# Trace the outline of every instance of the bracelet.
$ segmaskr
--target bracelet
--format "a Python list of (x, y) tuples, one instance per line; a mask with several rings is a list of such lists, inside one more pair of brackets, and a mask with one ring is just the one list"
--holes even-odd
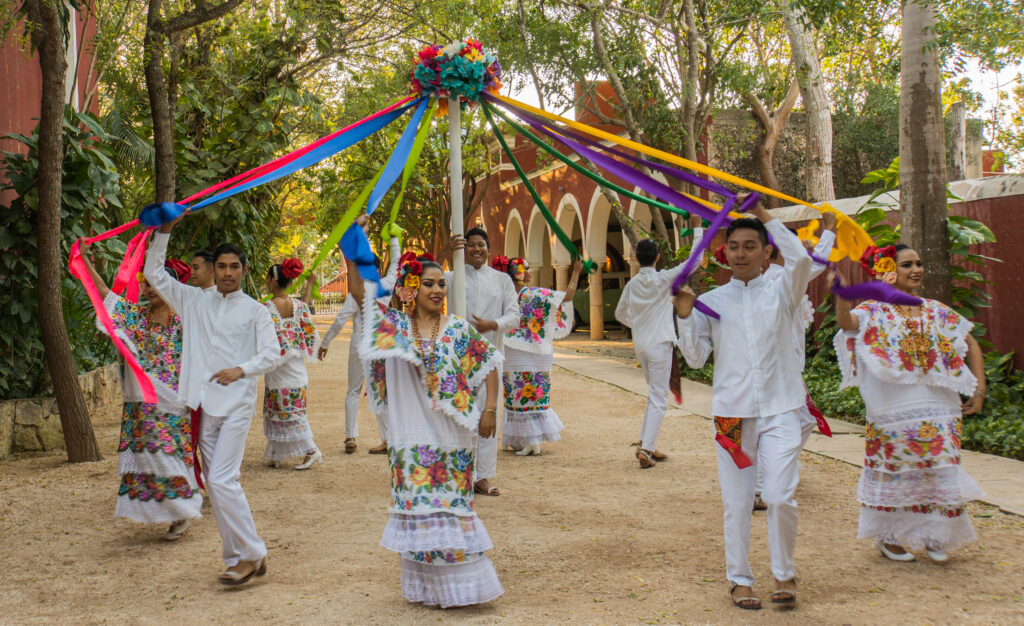
[(490, 413), (491, 413), (495, 415), (496, 417), (496, 409), (486, 409), (482, 412), (483, 414)]

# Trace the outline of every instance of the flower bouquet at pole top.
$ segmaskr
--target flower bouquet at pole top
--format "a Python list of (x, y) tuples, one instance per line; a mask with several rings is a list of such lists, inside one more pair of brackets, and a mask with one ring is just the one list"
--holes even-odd
[(410, 85), (412, 93), (423, 95), (435, 95), (439, 100), (438, 114), (446, 114), (449, 97), (457, 97), (461, 105), (466, 106), (478, 101), (484, 90), (496, 95), (501, 87), (501, 66), (495, 54), (484, 49), (480, 41), (471, 38), (464, 41), (455, 42), (443, 47), (439, 45), (427, 45), (416, 55), (415, 64), (410, 73)]

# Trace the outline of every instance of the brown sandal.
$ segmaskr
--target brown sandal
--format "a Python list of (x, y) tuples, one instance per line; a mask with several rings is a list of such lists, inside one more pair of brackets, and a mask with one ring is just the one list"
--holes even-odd
[(347, 438), (345, 441), (345, 453), (348, 454), (354, 453), (357, 449), (357, 446), (355, 438)]
[(498, 487), (494, 486), (489, 486), (486, 490), (479, 484), (484, 481), (482, 480), (474, 483), (474, 493), (476, 494), (490, 496), (501, 496), (500, 491)]
[(762, 607), (760, 599), (753, 595), (737, 597), (734, 593), (736, 589), (742, 587), (750, 590), (750, 594), (754, 594), (752, 588), (732, 583), (729, 591), (729, 595), (734, 605), (742, 609), (749, 610), (760, 610)]
[(368, 454), (386, 454), (388, 450), (387, 442), (382, 442), (379, 445), (368, 450)]
[[(789, 581), (780, 581), (776, 580), (776, 589), (771, 596), (771, 603), (778, 605), (792, 606), (796, 604), (796, 590), (795, 585), (796, 583), (795, 578)], [(787, 582), (793, 583), (794, 587), (783, 589), (778, 587)]]
[(640, 448), (637, 448), (636, 457), (639, 461), (640, 468), (643, 469), (654, 467), (656, 463), (651, 453)]

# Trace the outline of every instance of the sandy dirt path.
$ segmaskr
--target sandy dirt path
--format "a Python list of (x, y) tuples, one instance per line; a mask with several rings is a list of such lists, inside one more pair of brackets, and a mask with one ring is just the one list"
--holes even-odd
[[(71, 467), (59, 453), (0, 462), (0, 623), (132, 623), (237, 622), (390, 624), (435, 621), (486, 623), (830, 623), (1019, 623), (1024, 617), (1024, 520), (977, 504), (969, 508), (980, 539), (941, 565), (925, 560), (904, 565), (883, 560), (867, 542), (856, 540), (855, 468), (805, 453), (803, 460), (797, 564), (800, 606), (793, 612), (767, 608), (755, 615), (732, 607), (727, 599), (721, 521), (722, 512), (709, 421), (693, 416), (667, 418), (658, 447), (672, 457), (652, 470), (639, 471), (629, 446), (639, 430), (643, 398), (556, 368), (552, 402), (566, 425), (562, 441), (546, 445), (541, 457), (520, 458), (503, 451), (499, 460), (500, 498), (477, 497), (477, 509), (496, 546), (491, 554), (507, 594), (485, 606), (445, 611), (409, 604), (400, 597), (398, 557), (378, 546), (388, 503), (387, 459), (365, 453), (377, 440), (375, 422), (362, 403), (358, 453), (344, 455), (343, 391), (346, 378), (347, 335), (337, 338), (326, 361), (310, 367), (311, 423), (327, 463), (307, 472), (266, 468), (261, 461), (264, 444), (261, 421), (254, 420), (241, 475), (259, 530), (269, 545), (268, 576), (242, 588), (226, 589), (213, 580), (221, 570), (219, 536), (209, 507), (182, 541), (162, 542), (163, 529), (112, 519), (117, 484), (115, 451), (120, 417), (116, 410), (94, 418), (105, 460)], [(760, 512), (753, 523), (752, 559), (763, 599), (770, 593), (766, 521)]]

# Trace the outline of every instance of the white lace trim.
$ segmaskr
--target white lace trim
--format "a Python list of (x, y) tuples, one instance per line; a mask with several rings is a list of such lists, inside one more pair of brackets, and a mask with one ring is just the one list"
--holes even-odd
[(406, 559), (401, 559), (402, 575), (402, 596), (409, 601), (444, 608), (484, 603), (496, 599), (504, 593), (491, 560), (485, 556), (471, 562), (454, 565), (436, 566), (420, 563)]
[(886, 543), (897, 544), (909, 550), (920, 550), (930, 547), (951, 551), (975, 539), (976, 535), (966, 512), (956, 517), (948, 518), (940, 512), (928, 513), (917, 513), (901, 511), (880, 511), (866, 507), (861, 507), (858, 534), (859, 539), (880, 539)]
[(959, 506), (982, 497), (983, 493), (979, 485), (959, 465), (895, 473), (890, 473), (863, 468), (858, 484), (857, 495), (858, 502), (865, 505), (874, 506), (900, 507), (921, 504), (951, 506)]
[(420, 515), (413, 515), (390, 512), (388, 521), (383, 533), (380, 545), (389, 550), (397, 552), (425, 552), (438, 550), (449, 551), (462, 550), (465, 554), (486, 552), (494, 547), (485, 526), (475, 514), (460, 516), (445, 512), (437, 512)]
[(931, 421), (945, 420), (954, 422), (962, 418), (960, 406), (939, 402), (928, 404), (922, 404), (911, 408), (903, 409), (889, 413), (873, 414), (867, 414), (867, 420), (876, 426), (888, 428), (896, 424), (926, 420)]
[(141, 473), (167, 477), (184, 476), (193, 490), (193, 497), (145, 501), (130, 498), (127, 494), (117, 496), (114, 517), (126, 518), (139, 523), (170, 523), (178, 520), (199, 518), (202, 498), (195, 480), (193, 469), (175, 454), (122, 451), (118, 456), (118, 475), (122, 476), (127, 473)]
[(302, 439), (293, 441), (278, 441), (268, 440), (266, 448), (263, 457), (265, 460), (278, 461), (286, 460), (302, 456), (316, 451), (317, 447), (311, 435)]
[(530, 444), (560, 440), (560, 431), (564, 429), (564, 425), (553, 410), (523, 412), (517, 411), (510, 411), (506, 406), (502, 428), (502, 445), (520, 448)]
[(271, 441), (284, 443), (312, 439), (312, 433), (306, 417), (298, 417), (287, 420), (280, 420), (269, 417), (265, 413), (264, 418), (264, 433), (267, 439)]

